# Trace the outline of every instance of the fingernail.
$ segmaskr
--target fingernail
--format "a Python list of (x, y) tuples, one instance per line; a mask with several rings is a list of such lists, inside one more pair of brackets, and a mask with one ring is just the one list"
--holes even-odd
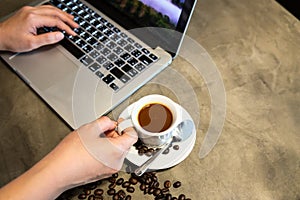
[(61, 40), (65, 37), (64, 36), (61, 32), (58, 32), (58, 34), (57, 32), (55, 36), (56, 40)]

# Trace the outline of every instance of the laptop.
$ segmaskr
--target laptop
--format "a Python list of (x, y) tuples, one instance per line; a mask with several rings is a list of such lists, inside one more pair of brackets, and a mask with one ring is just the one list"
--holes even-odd
[[(175, 1), (163, 0), (48, 0), (32, 4), (35, 5), (49, 4), (73, 15), (75, 20), (80, 26), (76, 31), (78, 36), (71, 36), (66, 34), (64, 39), (58, 44), (45, 46), (30, 52), (22, 53), (0, 52), (1, 57), (48, 105), (55, 110), (58, 114), (71, 128), (75, 129), (109, 112), (167, 67), (177, 55), (197, 0), (181, 0)], [(56, 27), (41, 27), (38, 32), (43, 33), (56, 30)]]

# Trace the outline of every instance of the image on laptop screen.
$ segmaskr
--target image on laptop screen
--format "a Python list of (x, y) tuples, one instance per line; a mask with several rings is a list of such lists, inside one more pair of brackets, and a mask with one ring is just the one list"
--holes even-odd
[(105, 0), (110, 4), (120, 11), (121, 13), (125, 13), (129, 18), (137, 22), (140, 26), (149, 27), (153, 26), (158, 27), (166, 28), (175, 30), (177, 26), (182, 10), (184, 4), (184, 0)]

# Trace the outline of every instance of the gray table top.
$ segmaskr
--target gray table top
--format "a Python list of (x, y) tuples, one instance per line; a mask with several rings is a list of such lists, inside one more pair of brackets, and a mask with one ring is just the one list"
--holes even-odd
[[(197, 97), (199, 107), (200, 121), (197, 131), (196, 143), (191, 154), (182, 162), (174, 167), (156, 174), (160, 180), (179, 180), (183, 183), (179, 191), (174, 191), (175, 196), (182, 193), (193, 199), (300, 199), (300, 193), (300, 90), (299, 68), (300, 26), (299, 21), (273, 0), (242, 0), (238, 1), (228, 0), (201, 0), (197, 5), (187, 35), (203, 46), (210, 55), (217, 67), (223, 80), (226, 93), (226, 117), (221, 136), (213, 150), (203, 159), (199, 159), (199, 150), (210, 123), (211, 109), (211, 101), (207, 86), (200, 75), (193, 72), (193, 68), (180, 56), (175, 59), (170, 68), (182, 73), (193, 89)], [(0, 109), (0, 155), (1, 159), (0, 170), (0, 187), (28, 169), (50, 151), (70, 130), (68, 126), (15, 74), (4, 63), (0, 61)], [(1, 17), (30, 1), (0, 1)], [(137, 96), (158, 91), (167, 95), (173, 95), (168, 88), (148, 84), (133, 96)], [(136, 191), (133, 199), (153, 199), (153, 196), (145, 195)], [(120, 172), (120, 176), (128, 177), (127, 174)]]

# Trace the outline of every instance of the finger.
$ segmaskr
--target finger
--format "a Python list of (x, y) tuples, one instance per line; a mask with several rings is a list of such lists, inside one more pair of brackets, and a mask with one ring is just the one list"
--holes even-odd
[(34, 38), (31, 43), (31, 48), (33, 49), (38, 48), (42, 46), (50, 44), (54, 44), (58, 42), (64, 38), (64, 37), (63, 33), (59, 32), (49, 32), (51, 33), (47, 33), (39, 35), (34, 35), (33, 38)]
[(47, 16), (43, 15), (44, 16), (39, 16), (39, 18), (35, 18), (33, 22), (31, 23), (34, 23), (36, 28), (45, 27), (56, 27), (61, 30), (66, 31), (68, 34), (75, 35), (77, 34), (72, 30), (70, 26), (69, 26), (65, 23), (57, 18), (51, 16)]
[[(56, 26), (60, 28), (63, 30), (68, 31), (69, 34), (72, 33), (72, 36), (74, 33), (70, 27), (74, 28), (78, 28), (79, 26), (73, 19), (75, 18), (71, 15), (52, 6), (39, 6), (41, 7), (37, 7), (31, 12), (40, 17), (36, 18), (41, 20), (39, 21), (42, 23), (50, 23), (49, 20), (51, 20), (53, 24), (54, 22), (58, 23), (57, 25), (55, 24), (51, 26)], [(48, 19), (47, 21), (43, 21), (47, 18)], [(70, 31), (72, 32), (69, 33), (69, 30)], [(40, 19), (43, 18), (43, 20)]]
[(138, 139), (138, 135), (136, 131), (132, 128), (128, 128), (124, 130), (122, 135), (119, 136), (118, 140), (125, 145), (126, 148), (127, 146), (127, 149), (131, 147), (132, 145), (136, 143)]
[(108, 117), (107, 116), (103, 116), (101, 117), (96, 120), (95, 121), (99, 127), (102, 132), (106, 132), (112, 130), (114, 130), (116, 128), (117, 124), (116, 122), (112, 120)]
[(60, 18), (61, 20), (66, 22), (70, 22), (70, 26), (72, 24), (77, 24), (73, 21), (74, 17), (74, 16), (55, 7), (50, 5), (44, 5), (36, 7), (35, 7), (34, 11), (33, 9), (34, 14), (40, 15), (44, 15), (53, 16)]

